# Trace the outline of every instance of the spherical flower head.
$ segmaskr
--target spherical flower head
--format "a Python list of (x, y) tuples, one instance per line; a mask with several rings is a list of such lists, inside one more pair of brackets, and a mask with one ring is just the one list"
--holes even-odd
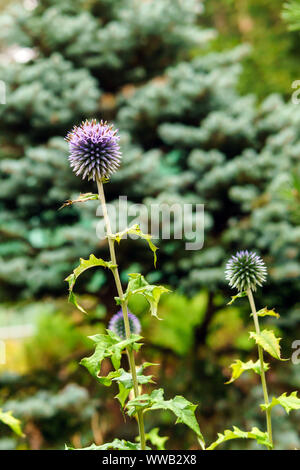
[[(123, 313), (121, 309), (119, 312), (114, 315), (111, 319), (109, 323), (108, 329), (112, 331), (116, 334), (122, 339), (125, 340), (126, 338), (125, 324), (124, 322)], [(133, 334), (139, 334), (141, 331), (141, 326), (140, 322), (136, 316), (129, 312), (128, 313), (128, 317), (129, 321), (130, 331)]]
[(255, 291), (257, 285), (260, 286), (266, 281), (267, 271), (266, 267), (262, 259), (255, 252), (241, 251), (232, 256), (226, 265), (225, 273), (225, 277), (231, 287), (237, 288), (240, 292), (245, 291), (250, 288), (251, 290)]
[(74, 126), (73, 130), (69, 132), (66, 138), (69, 144), (69, 149), (70, 153), (69, 157), (70, 165), (76, 175), (89, 180), (99, 180), (103, 181), (109, 178), (118, 168), (120, 164), (121, 158), (120, 148), (118, 143), (119, 137), (116, 130), (113, 129), (113, 125), (110, 125), (103, 121), (98, 122), (94, 119), (90, 121), (86, 120), (79, 126)]

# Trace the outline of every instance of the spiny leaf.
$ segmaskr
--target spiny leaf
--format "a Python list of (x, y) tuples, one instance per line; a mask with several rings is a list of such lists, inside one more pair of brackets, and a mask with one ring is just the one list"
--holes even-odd
[(126, 401), (130, 392), (130, 389), (128, 389), (121, 383), (118, 384), (119, 388), (119, 392), (115, 397), (119, 402), (123, 410)]
[[(255, 362), (255, 363), (251, 360), (245, 363), (239, 360), (234, 360), (236, 361), (229, 366), (232, 370), (232, 376), (230, 380), (225, 383), (229, 384), (233, 382), (238, 378), (239, 378), (242, 373), (246, 371), (253, 370), (255, 373), (260, 374), (260, 362), (259, 360)], [(269, 368), (269, 364), (265, 363), (264, 364), (264, 369), (266, 372)]]
[(72, 290), (69, 290), (69, 294), (68, 301), (69, 302), (71, 303), (82, 312), (86, 314), (87, 314), (83, 307), (78, 304), (77, 299), (75, 295)]
[(23, 437), (24, 437), (24, 435), (21, 428), (21, 422), (12, 415), (12, 411), (3, 412), (1, 408), (0, 410), (0, 421), (2, 422), (11, 428), (18, 436)]
[(281, 338), (277, 338), (272, 330), (264, 330), (259, 334), (258, 334), (254, 332), (250, 332), (250, 337), (254, 339), (258, 345), (259, 345), (272, 356), (277, 359), (282, 360), (288, 360), (286, 359), (281, 358), (280, 343)]
[(283, 393), (280, 397), (276, 398), (274, 397), (269, 405), (265, 405), (265, 404), (260, 405), (263, 410), (270, 409), (277, 405), (281, 405), (285, 410), (288, 415), (291, 410), (296, 410), (300, 409), (300, 398), (297, 397), (297, 392), (295, 391), (288, 396), (287, 397), (287, 393)]
[[(131, 389), (133, 388), (133, 384), (132, 377), (131, 373), (124, 370), (121, 368), (116, 371), (111, 372), (105, 377), (97, 377), (105, 386), (110, 386), (113, 381), (118, 383), (119, 388), (119, 392), (116, 396), (120, 403), (122, 407), (123, 407)], [(152, 363), (144, 362), (141, 366), (137, 367), (136, 372), (137, 376), (137, 380), (140, 385), (144, 385), (148, 383), (155, 383), (152, 379), (153, 375), (143, 375), (144, 369), (150, 366), (157, 365)]]
[(181, 396), (176, 396), (172, 399), (168, 400), (164, 400), (164, 389), (158, 389), (153, 391), (150, 395), (148, 394), (141, 395), (134, 399), (129, 401), (126, 406), (128, 409), (128, 415), (132, 416), (140, 410), (146, 411), (153, 410), (160, 410), (160, 409), (173, 411), (177, 419), (175, 424), (180, 423), (184, 423), (195, 432), (201, 443), (202, 449), (206, 445), (195, 416), (195, 411), (198, 406), (193, 404)]
[(60, 210), (75, 203), (82, 202), (86, 202), (90, 200), (95, 200), (99, 199), (99, 196), (97, 194), (89, 193), (83, 193), (85, 194), (80, 194), (78, 198), (74, 200), (68, 200), (58, 209)]
[(218, 433), (218, 439), (209, 446), (206, 450), (214, 450), (218, 446), (223, 443), (230, 440), (242, 438), (243, 439), (254, 439), (258, 442), (256, 443), (272, 448), (272, 446), (268, 438), (268, 433), (260, 431), (260, 430), (254, 426), (250, 432), (243, 431), (238, 428), (234, 426), (232, 430), (224, 430), (224, 434)]
[[(131, 296), (136, 294), (140, 294), (145, 297), (148, 302), (149, 302), (151, 314), (157, 318), (160, 319), (157, 314), (157, 309), (160, 298), (162, 294), (170, 292), (171, 291), (163, 286), (150, 285), (142, 275), (137, 273), (128, 274), (130, 279), (123, 299), (128, 302)], [(121, 303), (121, 298), (116, 298), (117, 303)]]
[(69, 302), (75, 305), (78, 309), (84, 313), (87, 313), (78, 303), (73, 291), (74, 286), (78, 277), (85, 271), (90, 268), (100, 266), (111, 269), (116, 268), (116, 266), (111, 261), (107, 262), (101, 259), (96, 258), (92, 253), (88, 260), (80, 259), (80, 264), (73, 271), (73, 273), (68, 276), (65, 280), (69, 285)]
[[(270, 316), (278, 318), (281, 316), (273, 310), (275, 309), (270, 310), (269, 311), (267, 307), (264, 307), (264, 308), (258, 311), (257, 314), (257, 315), (261, 317)], [(250, 315), (253, 316), (253, 314)]]
[[(156, 447), (157, 450), (165, 450), (165, 442), (170, 438), (168, 437), (159, 436), (159, 428), (153, 428), (150, 432), (146, 433), (145, 436), (146, 441), (150, 441), (151, 444)], [(138, 436), (136, 440), (137, 440), (139, 443), (140, 439)]]
[(114, 439), (112, 442), (106, 443), (102, 445), (98, 446), (96, 444), (92, 444), (91, 446), (84, 448), (79, 449), (75, 449), (71, 447), (66, 446), (66, 450), (110, 450), (108, 449), (117, 450), (140, 450), (140, 444), (138, 443), (134, 443), (124, 440)]
[[(115, 381), (123, 384), (125, 388), (130, 389), (134, 386), (133, 385), (132, 376), (130, 372), (126, 372), (124, 369), (120, 368), (119, 370), (118, 368), (118, 375), (115, 375), (112, 379), (112, 381)], [(138, 383), (142, 385), (149, 383), (154, 383), (152, 379), (153, 375), (150, 375), (146, 376), (142, 374), (143, 370), (150, 365), (156, 365), (151, 363), (150, 362), (148, 366), (147, 363), (145, 363), (136, 369)]]
[(157, 258), (156, 251), (159, 249), (153, 244), (151, 235), (147, 234), (144, 234), (141, 230), (138, 224), (136, 224), (131, 227), (127, 228), (123, 231), (115, 234), (110, 235), (110, 238), (120, 243), (121, 239), (129, 234), (132, 234), (137, 236), (147, 241), (149, 246), (153, 253), (154, 259), (154, 265), (156, 268)]
[(234, 303), (236, 299), (247, 296), (247, 292), (246, 291), (242, 291), (244, 292), (241, 292), (236, 295), (231, 297), (231, 300), (226, 304), (229, 305), (230, 305)]
[(104, 358), (108, 357), (110, 358), (115, 369), (119, 369), (121, 360), (121, 354), (127, 347), (131, 347), (135, 350), (137, 350), (141, 347), (141, 343), (137, 343), (142, 337), (138, 335), (132, 334), (129, 339), (123, 340), (110, 330), (107, 330), (108, 334), (100, 334), (90, 337), (96, 344), (95, 352), (92, 356), (82, 359), (80, 364), (87, 368), (91, 375), (97, 379), (101, 383), (105, 385), (111, 385), (112, 376), (107, 382), (104, 378), (99, 376), (102, 362)]

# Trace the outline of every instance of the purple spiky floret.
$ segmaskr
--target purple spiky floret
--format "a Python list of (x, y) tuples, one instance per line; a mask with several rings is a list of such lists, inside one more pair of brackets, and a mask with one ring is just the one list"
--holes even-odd
[(234, 288), (237, 288), (240, 292), (245, 291), (250, 288), (255, 291), (257, 285), (260, 286), (266, 281), (267, 269), (261, 257), (254, 252), (250, 252), (246, 251), (240, 251), (227, 262), (225, 272), (225, 278), (229, 281), (229, 285)]
[(74, 126), (73, 130), (69, 132), (66, 138), (69, 144), (69, 149), (70, 153), (69, 157), (70, 165), (77, 176), (81, 176), (83, 179), (87, 178), (94, 181), (98, 179), (102, 181), (110, 177), (119, 167), (121, 159), (121, 155), (120, 148), (118, 143), (119, 137), (116, 130), (114, 130), (112, 125), (102, 121), (98, 122), (94, 119), (90, 121), (86, 120), (79, 126)]
[[(122, 310), (121, 310), (113, 316), (110, 321), (108, 327), (108, 329), (112, 331), (118, 335), (121, 339), (126, 339), (125, 325)], [(136, 316), (129, 312), (128, 313), (128, 317), (129, 321), (130, 331), (133, 334), (139, 334), (141, 331), (141, 326), (140, 322)]]

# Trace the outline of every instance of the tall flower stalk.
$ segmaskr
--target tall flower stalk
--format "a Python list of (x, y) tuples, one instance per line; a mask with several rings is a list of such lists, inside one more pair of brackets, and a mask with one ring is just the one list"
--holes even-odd
[[(250, 305), (257, 337), (260, 337), (261, 334), (257, 312), (252, 291), (256, 291), (256, 286), (262, 286), (266, 279), (267, 269), (262, 259), (253, 252), (242, 251), (239, 252), (228, 261), (225, 272), (226, 278), (229, 282), (230, 286), (238, 289), (240, 296), (245, 292), (249, 300)], [(269, 405), (269, 400), (265, 372), (265, 367), (262, 347), (258, 344), (259, 367), (264, 400), (268, 437), (271, 446), (273, 446), (272, 430), (271, 413), (271, 409)]]
[[(155, 267), (157, 259), (156, 252), (157, 248), (151, 240), (151, 235), (144, 234), (137, 224), (127, 228), (123, 231), (113, 234), (105, 198), (103, 185), (120, 165), (121, 155), (118, 143), (119, 137), (113, 126), (101, 121), (92, 120), (83, 122), (79, 127), (75, 127), (67, 136), (70, 152), (69, 159), (71, 167), (77, 175), (97, 182), (98, 194), (89, 193), (80, 195), (78, 199), (65, 202), (64, 207), (74, 203), (98, 199), (101, 203), (110, 254), (110, 260), (106, 261), (91, 254), (89, 259), (80, 259), (80, 263), (66, 279), (69, 285), (69, 301), (84, 313), (84, 308), (79, 305), (73, 291), (74, 286), (78, 277), (89, 268), (100, 267), (110, 269), (113, 274), (118, 295), (115, 299), (121, 310), (111, 318), (105, 334), (97, 334), (89, 338), (95, 343), (95, 352), (89, 357), (83, 358), (80, 362), (98, 382), (106, 386), (117, 383), (120, 392), (116, 396), (124, 414), (137, 419), (139, 431), (139, 436), (134, 443), (116, 438), (111, 442), (105, 443), (99, 446), (93, 444), (86, 449), (101, 450), (113, 449), (118, 450), (142, 450), (149, 449), (146, 445), (146, 440), (161, 450), (165, 449), (164, 444), (167, 438), (158, 435), (158, 428), (154, 428), (146, 434), (144, 430), (144, 414), (152, 410), (168, 410), (176, 416), (176, 423), (183, 423), (195, 433), (198, 441), (204, 450), (205, 444), (195, 414), (196, 406), (180, 395), (170, 399), (164, 399), (164, 389), (155, 389), (148, 393), (139, 394), (139, 385), (153, 384), (152, 375), (144, 375), (144, 369), (157, 365), (145, 361), (136, 368), (134, 352), (139, 350), (142, 346), (140, 333), (141, 327), (139, 320), (128, 311), (128, 303), (130, 298), (136, 294), (142, 295), (149, 305), (149, 311), (152, 316), (158, 318), (158, 304), (162, 294), (170, 292), (164, 285), (150, 285), (142, 274), (136, 273), (129, 274), (129, 280), (125, 292), (121, 285), (115, 250), (115, 242), (120, 240), (128, 234), (132, 234), (146, 241), (153, 254)], [(109, 358), (113, 368), (107, 375), (101, 376), (101, 366), (104, 358)], [(121, 356), (126, 351), (128, 357), (130, 373), (126, 372), (121, 366)]]
[[(69, 144), (70, 153), (69, 158), (70, 165), (76, 175), (86, 179), (96, 181), (104, 219), (105, 223), (111, 260), (111, 270), (113, 274), (118, 294), (121, 304), (124, 320), (126, 339), (129, 340), (131, 335), (127, 305), (127, 301), (125, 300), (118, 269), (113, 236), (104, 193), (103, 182), (107, 180), (119, 167), (121, 160), (121, 154), (119, 144), (119, 137), (117, 131), (110, 125), (106, 122), (98, 122), (94, 119), (90, 121), (86, 120), (79, 126), (75, 126), (66, 138)], [(139, 395), (139, 392), (134, 355), (132, 348), (128, 347), (126, 348), (133, 384), (134, 395), (136, 399)], [(141, 447), (143, 451), (145, 448), (145, 436), (143, 415), (142, 411), (138, 411), (137, 417)]]
[[(269, 440), (273, 447), (272, 427), (271, 414), (271, 410), (269, 406), (269, 399), (265, 374), (264, 365), (263, 351), (262, 347), (258, 344), (258, 353), (260, 365), (260, 374), (262, 387), (263, 391), (266, 416), (267, 429)], [(260, 329), (258, 317), (253, 295), (251, 288), (248, 288), (246, 292), (248, 297), (251, 309), (255, 327), (256, 333), (258, 335), (260, 335)]]
[[(113, 234), (111, 229), (111, 225), (107, 209), (102, 179), (97, 178), (97, 183), (99, 198), (101, 203), (103, 215), (105, 223), (111, 260), (113, 266), (112, 271), (114, 278), (119, 298), (121, 299), (121, 306), (123, 314), (125, 328), (126, 338), (129, 339), (131, 334), (128, 313), (128, 306), (126, 300), (124, 300), (124, 295), (120, 279), (114, 244)], [(134, 395), (136, 399), (139, 395), (138, 385), (134, 355), (133, 350), (128, 348), (126, 349), (133, 382)], [(140, 441), (142, 450), (145, 450), (145, 442), (144, 419), (142, 410), (139, 410), (137, 414), (137, 418), (139, 430)]]

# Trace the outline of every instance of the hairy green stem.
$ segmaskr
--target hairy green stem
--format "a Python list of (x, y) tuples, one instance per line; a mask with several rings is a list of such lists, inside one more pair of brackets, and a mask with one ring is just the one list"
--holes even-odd
[[(115, 250), (114, 245), (114, 241), (111, 236), (112, 234), (110, 220), (108, 215), (105, 197), (103, 185), (102, 181), (97, 180), (97, 184), (99, 196), (101, 202), (108, 240), (111, 261), (116, 267), (112, 269), (113, 274), (119, 298), (121, 299), (121, 304), (124, 320), (126, 336), (127, 340), (130, 336), (130, 326), (128, 317), (127, 302), (123, 300), (124, 295), (120, 279), (119, 272), (117, 265)], [(131, 349), (127, 348), (127, 354), (133, 382), (134, 396), (138, 397), (139, 393), (135, 362), (134, 354)], [(137, 414), (137, 419), (138, 423), (140, 440), (141, 446), (141, 450), (145, 450), (146, 447), (144, 426), (143, 411), (139, 410)]]
[[(260, 373), (263, 392), (264, 397), (265, 405), (269, 405), (269, 400), (266, 380), (264, 368), (263, 351), (262, 347), (258, 344), (258, 352), (260, 364)], [(251, 308), (254, 321), (255, 328), (258, 335), (260, 334), (260, 330), (258, 317), (253, 296), (251, 289), (249, 288), (247, 292), (248, 297)], [(271, 412), (270, 408), (266, 408), (266, 414), (267, 430), (270, 443), (273, 445), (272, 431)]]

